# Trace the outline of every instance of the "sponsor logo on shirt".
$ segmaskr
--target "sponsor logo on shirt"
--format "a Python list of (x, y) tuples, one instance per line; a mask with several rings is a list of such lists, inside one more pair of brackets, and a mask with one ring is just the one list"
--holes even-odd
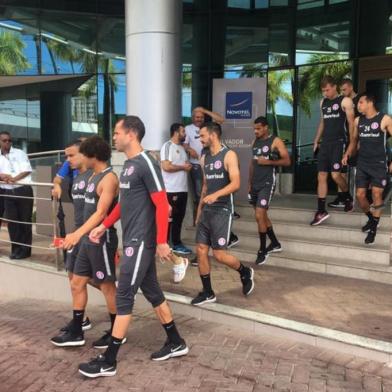
[(120, 189), (130, 189), (130, 182), (123, 183), (125, 182), (120, 182)]
[(80, 190), (85, 188), (85, 181), (80, 181), (78, 185), (78, 186)]
[(263, 152), (265, 153), (269, 151), (269, 147), (268, 146), (264, 146), (262, 149)]
[(371, 129), (375, 130), (379, 128), (379, 126), (378, 122), (373, 122), (371, 125)]
[(332, 107), (333, 110), (335, 111), (339, 109), (339, 106), (336, 102)]
[(216, 169), (220, 169), (222, 166), (222, 162), (219, 160), (217, 160), (214, 164), (214, 168)]
[(88, 185), (87, 190), (89, 192), (93, 192), (95, 188), (95, 185), (92, 183)]

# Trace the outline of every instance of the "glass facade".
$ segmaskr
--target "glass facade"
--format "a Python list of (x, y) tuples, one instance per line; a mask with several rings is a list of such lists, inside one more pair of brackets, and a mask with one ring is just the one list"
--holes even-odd
[[(360, 0), (183, 0), (182, 54), (182, 113), (185, 121), (189, 120), (192, 107), (201, 105), (210, 108), (212, 104), (212, 83), (214, 78), (266, 77), (268, 81), (267, 112), (273, 131), (284, 139), (293, 157), (293, 165), (287, 171), (295, 174), (295, 191), (300, 192), (314, 191), (314, 184), (309, 180), (314, 177), (315, 166), (310, 147), (319, 120), (319, 81), (326, 72), (338, 78), (352, 77), (356, 87), (360, 81), (359, 64), (362, 58), (380, 56), (380, 60), (392, 53), (392, 1), (378, 0), (376, 6), (369, 1)], [(50, 136), (54, 125), (44, 114), (49, 109), (53, 110), (52, 102), (63, 102), (62, 107), (55, 107), (59, 117), (68, 119), (69, 127), (58, 125), (58, 132), (73, 136), (83, 133), (99, 133), (108, 138), (116, 118), (125, 114), (125, 43), (124, 0), (87, 0), (82, 2), (71, 0), (3, 0), (0, 11), (0, 128), (12, 131), (16, 139), (33, 151), (56, 147)], [(379, 83), (383, 98), (390, 108), (390, 83)], [(392, 70), (390, 75), (383, 75), (382, 80), (392, 80)]]

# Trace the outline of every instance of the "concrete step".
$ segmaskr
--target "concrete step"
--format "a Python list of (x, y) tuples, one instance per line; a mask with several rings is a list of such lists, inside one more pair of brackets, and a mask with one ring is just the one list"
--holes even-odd
[[(324, 257), (332, 260), (336, 258), (351, 260), (354, 262), (364, 262), (382, 265), (389, 265), (390, 261), (389, 250), (376, 244), (366, 246), (361, 244), (354, 244), (351, 242), (342, 242), (338, 243), (328, 238), (312, 241), (307, 239), (290, 236), (281, 236), (279, 239), (286, 252), (290, 252), (312, 257)], [(248, 233), (240, 237), (241, 249), (256, 254), (259, 247), (259, 238), (256, 232)], [(195, 228), (188, 228), (184, 233), (184, 243), (190, 243), (194, 242), (195, 236)]]
[[(333, 258), (317, 255), (317, 257), (310, 255), (304, 255), (301, 253), (290, 252), (283, 244), (283, 251), (280, 253), (274, 253), (269, 256), (266, 263), (278, 267), (306, 271), (334, 275), (383, 283), (388, 284), (392, 284), (392, 265), (387, 265), (377, 264), (370, 262), (364, 262), (339, 258)], [(230, 249), (230, 253), (236, 256), (243, 262), (253, 264), (253, 267), (256, 259), (256, 252), (243, 247), (242, 242), (237, 246)], [(195, 247), (195, 242), (186, 242), (194, 251)]]
[[(366, 234), (362, 232), (358, 226), (334, 225), (328, 223), (324, 225), (314, 226), (313, 227), (306, 223), (295, 223), (288, 221), (273, 220), (273, 224), (274, 230), (278, 237), (283, 236), (292, 236), (309, 241), (321, 241), (327, 238), (332, 241), (339, 243), (349, 243), (357, 245), (363, 245)], [(234, 221), (233, 230), (237, 235), (242, 236), (242, 234), (247, 235), (250, 233), (256, 234), (258, 230), (255, 220), (241, 217), (240, 219)], [(380, 248), (389, 249), (390, 243), (390, 231), (385, 228), (379, 228), (376, 239), (376, 243)]]
[[(313, 218), (316, 210), (298, 208), (276, 207), (272, 205), (268, 212), (272, 221), (276, 220), (281, 221), (297, 223), (309, 224)], [(347, 225), (359, 228), (366, 224), (367, 220), (366, 215), (358, 211), (347, 213), (330, 209), (328, 211), (330, 216), (326, 221), (322, 223), (323, 226), (330, 225), (340, 225), (342, 226)], [(250, 219), (254, 219), (254, 211), (251, 206), (241, 205), (236, 205), (236, 210), (241, 216), (241, 218)], [(392, 229), (390, 215), (384, 215), (381, 218), (379, 227), (385, 229)]]

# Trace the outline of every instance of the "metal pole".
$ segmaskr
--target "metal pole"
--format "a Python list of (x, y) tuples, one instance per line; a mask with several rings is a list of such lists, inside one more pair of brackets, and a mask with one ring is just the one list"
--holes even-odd
[[(53, 238), (57, 237), (58, 233), (57, 234), (58, 231), (56, 221), (57, 205), (57, 201), (54, 197), (52, 200), (52, 212), (53, 232)], [(60, 257), (61, 259), (60, 253), (60, 249), (56, 247), (55, 260), (56, 267), (59, 272), (62, 269), (60, 265)]]

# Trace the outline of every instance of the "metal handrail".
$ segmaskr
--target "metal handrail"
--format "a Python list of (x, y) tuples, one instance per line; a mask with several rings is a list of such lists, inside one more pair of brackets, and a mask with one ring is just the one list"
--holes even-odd
[[(53, 227), (53, 238), (57, 237), (57, 223), (56, 218), (57, 220), (58, 200), (55, 198), (39, 198), (33, 195), (33, 199), (37, 200), (39, 199), (44, 200), (51, 201), (52, 209), (52, 222), (51, 226)], [(37, 186), (53, 188), (53, 184), (44, 182), (26, 181), (21, 180), (11, 184), (4, 181), (0, 181), (0, 184), (7, 185), (33, 186)], [(60, 262), (61, 254), (60, 249), (56, 247), (55, 259), (57, 271), (61, 269)], [(31, 198), (32, 197), (27, 197), (12, 195), (7, 195), (7, 197)], [(31, 245), (31, 247), (39, 248), (38, 247)], [(6, 241), (5, 239), (1, 241)], [(37, 224), (37, 222), (34, 223)]]
[(43, 152), (31, 153), (27, 154), (29, 158), (32, 157), (36, 157), (48, 155), (60, 154), (64, 153), (64, 150), (53, 150), (49, 151), (45, 151)]

